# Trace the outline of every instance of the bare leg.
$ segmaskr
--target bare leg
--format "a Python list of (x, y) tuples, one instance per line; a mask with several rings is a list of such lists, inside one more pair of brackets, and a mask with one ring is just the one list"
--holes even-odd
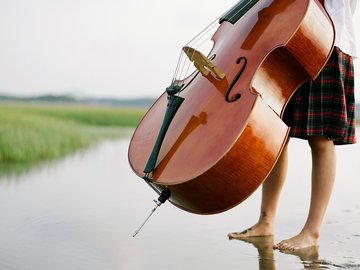
[(336, 173), (336, 156), (335, 147), (332, 141), (322, 136), (317, 136), (309, 138), (309, 143), (312, 153), (312, 183), (311, 200), (309, 212), (307, 220), (301, 232), (297, 235), (289, 239), (280, 242), (277, 247), (282, 250), (294, 250), (318, 245), (318, 241), (320, 233), (320, 229), (325, 213), (332, 191)]
[(260, 212), (260, 216), (258, 222), (250, 228), (242, 232), (234, 232), (228, 234), (229, 239), (243, 239), (248, 237), (274, 235), (274, 225), (277, 206), (280, 195), (281, 190), (285, 181), (287, 169), (288, 159), (288, 148), (286, 143), (286, 145), (273, 169), (267, 178), (262, 185), (262, 199)]

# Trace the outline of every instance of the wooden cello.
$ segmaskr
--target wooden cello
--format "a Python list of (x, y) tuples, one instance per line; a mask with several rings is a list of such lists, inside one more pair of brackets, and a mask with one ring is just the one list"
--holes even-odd
[(289, 129), (282, 120), (285, 108), (291, 97), (300, 85), (315, 78), (323, 67), (329, 57), (333, 47), (334, 37), (334, 29), (331, 21), (320, 3), (316, 0), (242, 0), (220, 18), (218, 27), (212, 38), (214, 44), (209, 55), (205, 57), (202, 53), (188, 46), (182, 49), (198, 69), (183, 80), (174, 80), (148, 111), (136, 129), (130, 142), (128, 154), (129, 162), (135, 174), (142, 178), (159, 194), (161, 203), (167, 199), (174, 205), (189, 212), (200, 214), (212, 214), (225, 211), (239, 204), (254, 192), (270, 173), (287, 141)]

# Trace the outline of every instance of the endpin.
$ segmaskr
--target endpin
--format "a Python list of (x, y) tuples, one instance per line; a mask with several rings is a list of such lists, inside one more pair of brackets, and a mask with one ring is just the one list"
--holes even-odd
[(141, 225), (138, 230), (137, 229), (133, 235), (134, 238), (138, 233), (139, 233), (142, 228), (152, 215), (158, 207), (162, 204), (167, 200), (169, 199), (170, 195), (170, 190), (168, 189), (164, 189), (161, 193), (158, 199), (154, 201), (156, 205), (152, 210), (150, 214), (149, 214), (145, 220)]

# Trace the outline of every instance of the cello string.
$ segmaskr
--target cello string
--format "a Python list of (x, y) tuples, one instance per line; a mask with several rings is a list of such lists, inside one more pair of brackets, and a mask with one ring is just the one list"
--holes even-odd
[(185, 79), (189, 73), (190, 68), (193, 58), (194, 60), (194, 55), (195, 51), (194, 49), (193, 52), (188, 62), (186, 71), (184, 77)]
[(194, 44), (199, 37), (203, 36), (205, 31), (205, 33), (209, 31), (208, 29), (212, 27), (212, 25), (213, 25), (218, 22), (218, 21), (220, 17), (219, 17), (214, 20), (207, 26), (201, 31), (192, 39), (185, 45), (191, 46), (190, 45), (190, 44)]
[(182, 61), (183, 59), (180, 72), (178, 75), (177, 80), (181, 80), (181, 78), (183, 78), (182, 74), (184, 73), (184, 69), (187, 62), (190, 62), (185, 55), (185, 53), (182, 49), (181, 51), (182, 55)]
[[(211, 31), (211, 29), (215, 27), (215, 23), (220, 19), (218, 18), (212, 22), (192, 39), (187, 43), (186, 42), (185, 46), (195, 46), (192, 44), (194, 44), (210, 31)], [(183, 57), (184, 53), (182, 49), (179, 57), (178, 62), (175, 72), (175, 73), (173, 77), (173, 83), (177, 78), (181, 79), (179, 78), (183, 77), (184, 71), (184, 66), (182, 65), (186, 65), (185, 61), (187, 60), (183, 61), (184, 55)], [(184, 73), (187, 74), (187, 73), (188, 72)]]
[[(218, 25), (214, 23), (217, 21), (212, 22), (207, 28), (203, 30), (195, 37), (189, 42), (185, 45), (193, 48), (198, 49), (213, 36), (214, 32), (215, 31), (211, 31)], [(194, 51), (192, 56), (188, 57), (191, 59), (186, 58), (183, 56), (185, 52), (182, 49), (180, 61), (183, 58), (187, 59), (181, 63), (178, 64), (179, 68), (176, 70), (174, 78), (181, 77), (179, 78), (184, 78), (188, 76), (191, 65), (192, 60), (194, 59), (193, 54), (194, 56), (195, 51)], [(179, 72), (180, 69), (180, 74)]]
[[(187, 59), (188, 58), (184, 56), (184, 52), (182, 49), (176, 66), (172, 81), (173, 84), (176, 80), (180, 80), (181, 78), (185, 78), (188, 74), (190, 69), (191, 63), (191, 61)], [(237, 1), (230, 9), (228, 9), (206, 27), (185, 45), (191, 47), (195, 45), (201, 39), (210, 32), (213, 28), (217, 26), (219, 21), (228, 11), (233, 9), (238, 3)], [(211, 35), (212, 37), (215, 32), (211, 32), (209, 36), (203, 40), (200, 44), (195, 47), (197, 49), (210, 39)], [(189, 62), (184, 76), (183, 77), (184, 72), (184, 68), (186, 64), (186, 62)], [(234, 18), (236, 15), (236, 13), (232, 13), (234, 14), (230, 17), (230, 20)], [(244, 0), (242, 0), (243, 3)], [(191, 59), (192, 61), (192, 56)]]
[(174, 83), (177, 78), (177, 75), (179, 71), (182, 60), (182, 59), (184, 55), (183, 51), (181, 50), (178, 60), (174, 74), (172, 80), (172, 84)]
[[(202, 36), (198, 38), (196, 42), (197, 44), (194, 43), (191, 47), (201, 52), (202, 52), (201, 48), (205, 43), (209, 42), (218, 28), (218, 24), (213, 23), (211, 26), (209, 26), (208, 30), (201, 35)], [(186, 77), (191, 74), (189, 74), (189, 73), (191, 65), (191, 62), (189, 62), (185, 76)], [(202, 53), (207, 56), (210, 54), (210, 51), (206, 51), (206, 53)], [(190, 57), (191, 61), (192, 61), (194, 57), (192, 57), (194, 56)], [(204, 48), (207, 50), (209, 48)], [(193, 54), (193, 56), (195, 52), (194, 50)], [(212, 47), (210, 48), (211, 50), (212, 48)], [(215, 30), (213, 29), (216, 28)]]
[[(185, 45), (191, 46), (189, 45), (191, 44), (195, 44), (196, 40), (200, 38), (205, 35), (205, 34), (211, 30), (211, 28), (212, 28), (219, 24), (218, 23), (221, 18), (225, 16), (226, 13), (234, 8), (239, 2), (237, 2), (229, 9), (228, 9), (214, 20), (198, 34), (191, 40)], [(233, 15), (228, 19), (231, 20), (235, 17), (237, 13), (233, 13)], [(245, 0), (241, 0), (242, 3)]]

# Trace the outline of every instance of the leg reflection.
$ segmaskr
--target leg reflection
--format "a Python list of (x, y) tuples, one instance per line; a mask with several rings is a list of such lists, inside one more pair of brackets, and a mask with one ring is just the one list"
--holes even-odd
[(303, 266), (304, 264), (304, 269), (311, 269), (315, 270), (320, 269), (324, 266), (320, 260), (319, 259), (319, 253), (318, 246), (313, 246), (311, 247), (306, 248), (290, 251), (281, 251), (282, 253), (294, 255), (298, 257), (302, 262)]
[(274, 247), (274, 240), (272, 235), (270, 236), (259, 236), (249, 237), (242, 239), (237, 239), (237, 240), (252, 244), (258, 251), (259, 265), (259, 269), (262, 270), (275, 270), (275, 263), (273, 245)]
[[(245, 242), (251, 244), (256, 248), (258, 252), (259, 266), (259, 270), (275, 270), (276, 268), (275, 264), (274, 247), (274, 240), (273, 236), (255, 236), (236, 240)], [(323, 267), (329, 263), (319, 260), (319, 251), (318, 246), (314, 246), (306, 248), (289, 251), (279, 251), (285, 254), (293, 255), (299, 258), (305, 269), (319, 270), (325, 268)]]

